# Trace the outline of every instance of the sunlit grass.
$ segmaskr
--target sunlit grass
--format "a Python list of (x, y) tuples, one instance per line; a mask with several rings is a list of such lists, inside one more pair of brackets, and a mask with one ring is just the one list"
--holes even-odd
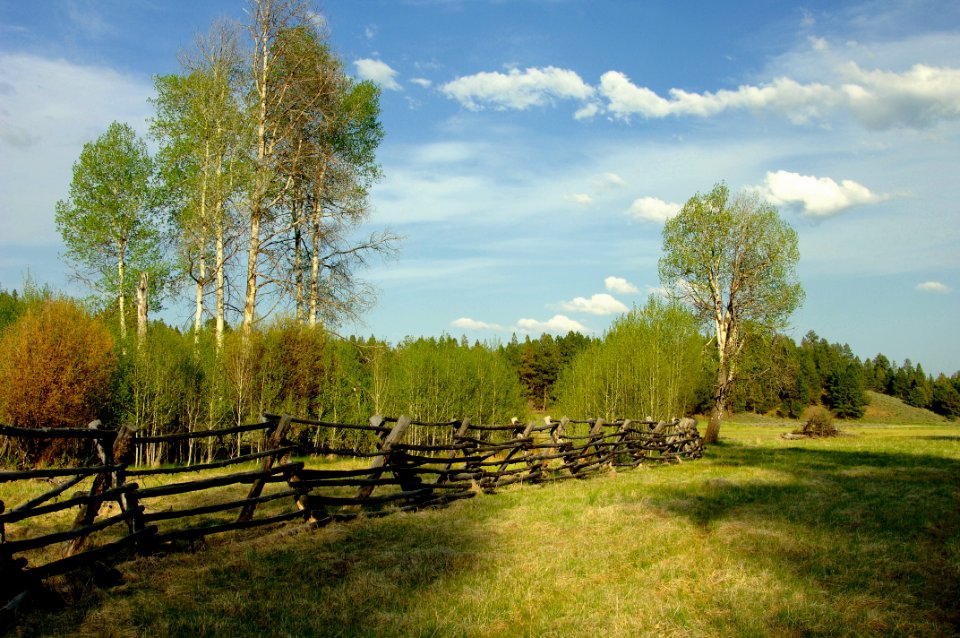
[(954, 425), (880, 426), (839, 424), (850, 436), (820, 440), (786, 441), (779, 436), (797, 424), (724, 425), (721, 444), (708, 448), (705, 459), (669, 467), (645, 468), (537, 486), (515, 486), (436, 510), (353, 521), (291, 535), (296, 526), (213, 538), (202, 552), (139, 559), (120, 566), (127, 582), (119, 587), (91, 593), (86, 604), (60, 613), (35, 613), (17, 630), (25, 635), (206, 636), (318, 635), (337, 636), (947, 636), (960, 633), (960, 428)]

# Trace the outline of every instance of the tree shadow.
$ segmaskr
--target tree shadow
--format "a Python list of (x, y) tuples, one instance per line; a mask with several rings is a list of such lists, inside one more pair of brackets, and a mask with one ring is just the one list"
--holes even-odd
[[(123, 636), (146, 631), (155, 636), (362, 636), (404, 633), (407, 615), (424, 604), (424, 593), (475, 568), (488, 547), (489, 535), (481, 533), (483, 520), (467, 524), (448, 507), (374, 518), (365, 518), (296, 533), (289, 526), (247, 537), (214, 538), (196, 552), (147, 557), (122, 567), (128, 582), (88, 601), (86, 608), (70, 608), (58, 614), (37, 614), (18, 628), (19, 635), (72, 635)], [(409, 633), (417, 634), (424, 628), (408, 626)]]
[(859, 596), (884, 601), (883, 608), (927, 619), (936, 634), (960, 635), (960, 461), (931, 455), (858, 451), (792, 446), (779, 449), (759, 448), (728, 442), (714, 448), (714, 466), (731, 469), (720, 478), (670, 488), (652, 501), (661, 510), (685, 516), (707, 535), (735, 533), (731, 542), (756, 566), (807, 583), (813, 590), (826, 591), (831, 598)]

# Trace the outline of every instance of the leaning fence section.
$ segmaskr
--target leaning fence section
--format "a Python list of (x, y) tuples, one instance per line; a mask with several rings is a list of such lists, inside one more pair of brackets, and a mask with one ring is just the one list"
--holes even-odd
[[(535, 483), (587, 477), (605, 470), (700, 458), (703, 443), (692, 418), (666, 422), (594, 419), (578, 421), (567, 419), (499, 425), (474, 425), (467, 419), (438, 423), (374, 416), (365, 424), (332, 423), (283, 415), (266, 415), (262, 422), (224, 428), (158, 436), (140, 436), (131, 428), (105, 429), (96, 421), (87, 428), (27, 429), (0, 425), (0, 436), (39, 441), (46, 439), (78, 439), (90, 445), (92, 462), (81, 466), (0, 472), (0, 595), (10, 601), (42, 580), (99, 561), (109, 561), (131, 549), (144, 555), (179, 542), (191, 543), (208, 535), (299, 519), (317, 524), (439, 505), (520, 482)], [(146, 467), (136, 465), (151, 445), (178, 445), (237, 436), (237, 454), (188, 466)]]

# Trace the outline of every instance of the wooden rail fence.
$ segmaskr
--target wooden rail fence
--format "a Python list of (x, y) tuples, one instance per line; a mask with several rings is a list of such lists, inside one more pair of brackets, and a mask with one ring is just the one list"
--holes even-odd
[[(81, 439), (90, 441), (96, 455), (92, 466), (0, 471), (0, 488), (51, 481), (52, 489), (11, 507), (3, 489), (0, 510), (0, 602), (10, 601), (0, 612), (0, 627), (30, 590), (46, 579), (85, 565), (110, 561), (133, 550), (144, 555), (178, 542), (191, 542), (212, 534), (299, 519), (317, 524), (439, 505), (518, 482), (536, 483), (591, 476), (601, 470), (700, 458), (703, 443), (692, 418), (665, 422), (623, 420), (607, 423), (601, 419), (534, 422), (503, 425), (474, 425), (467, 419), (441, 423), (424, 423), (405, 418), (371, 417), (368, 424), (342, 424), (268, 414), (263, 422), (219, 429), (157, 436), (139, 436), (132, 428), (104, 429), (98, 421), (85, 428), (29, 429), (0, 425), (0, 436), (28, 439)], [(146, 446), (241, 434), (258, 441), (263, 449), (225, 459), (178, 467), (133, 467), (137, 451)], [(337, 444), (337, 434), (357, 429), (377, 439), (372, 452)], [(201, 470), (224, 470), (202, 479), (188, 476)], [(230, 466), (251, 463), (259, 467), (239, 470)], [(60, 500), (67, 491), (82, 486), (82, 490)], [(72, 524), (63, 515), (76, 508)], [(319, 454), (323, 462), (310, 462)]]

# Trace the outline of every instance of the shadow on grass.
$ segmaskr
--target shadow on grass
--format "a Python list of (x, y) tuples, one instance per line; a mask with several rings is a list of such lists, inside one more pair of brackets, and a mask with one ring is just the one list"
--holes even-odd
[(288, 527), (274, 534), (238, 542), (220, 538), (196, 554), (176, 554), (143, 559), (126, 566), (127, 584), (103, 594), (86, 615), (75, 610), (57, 616), (39, 617), (21, 628), (21, 635), (174, 636), (355, 636), (431, 634), (429, 627), (407, 625), (406, 616), (430, 599), (425, 595), (440, 580), (448, 583), (475, 566), (487, 543), (477, 525), (464, 524), (463, 519), (443, 510), (429, 510), (412, 515), (398, 513), (383, 518), (365, 519), (291, 535)]
[(832, 600), (856, 599), (876, 604), (887, 616), (891, 634), (898, 633), (888, 620), (900, 613), (929, 624), (930, 635), (960, 635), (960, 461), (931, 455), (875, 452), (810, 447), (758, 448), (727, 442), (712, 449), (712, 464), (723, 469), (722, 478), (670, 488), (652, 502), (665, 511), (688, 517), (708, 538), (715, 532), (753, 565), (788, 579), (808, 584), (810, 591), (825, 591)]

